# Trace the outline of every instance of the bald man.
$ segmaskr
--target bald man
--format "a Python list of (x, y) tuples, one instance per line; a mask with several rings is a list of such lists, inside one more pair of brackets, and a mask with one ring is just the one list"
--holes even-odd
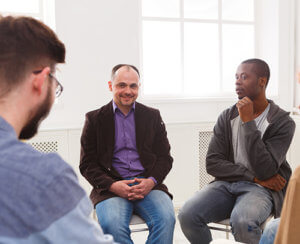
[(170, 145), (168, 141), (165, 126), (158, 110), (146, 106), (136, 102), (140, 85), (140, 77), (138, 69), (134, 65), (118, 64), (112, 70), (111, 79), (108, 83), (109, 90), (113, 93), (113, 100), (99, 109), (86, 114), (86, 119), (81, 139), (81, 152), (80, 171), (93, 187), (90, 197), (94, 204), (99, 222), (105, 233), (111, 234), (118, 243), (129, 244), (133, 243), (130, 236), (129, 222), (134, 212), (144, 219), (149, 228), (149, 234), (147, 243), (163, 244), (172, 244), (175, 221), (174, 211), (171, 199), (172, 197), (163, 181), (171, 169), (173, 160), (170, 154)]

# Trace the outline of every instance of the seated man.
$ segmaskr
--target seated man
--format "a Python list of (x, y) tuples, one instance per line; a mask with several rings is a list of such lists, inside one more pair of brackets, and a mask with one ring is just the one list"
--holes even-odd
[(300, 221), (300, 193), (299, 189), (300, 185), (300, 165), (292, 175), (288, 185), (286, 194), (282, 210), (281, 217), (274, 220), (267, 225), (265, 229), (259, 244), (298, 244), (300, 239), (299, 225)]
[(163, 181), (171, 169), (173, 160), (170, 154), (170, 148), (165, 127), (158, 110), (146, 106), (136, 102), (140, 85), (140, 77), (137, 68), (131, 65), (119, 64), (112, 69), (111, 81), (108, 82), (109, 88), (113, 95), (113, 100), (98, 110), (87, 113), (81, 139), (81, 152), (80, 171), (93, 187), (90, 197), (96, 208), (97, 217), (105, 233), (112, 234), (116, 241), (124, 244), (131, 243), (129, 224), (132, 214), (136, 213), (144, 219), (149, 228), (149, 234), (147, 243), (161, 243), (168, 244), (172, 243), (175, 220), (174, 211), (170, 195)]
[(191, 243), (209, 243), (212, 238), (207, 223), (216, 222), (229, 218), (235, 240), (246, 243), (258, 243), (261, 235), (260, 226), (273, 211), (275, 217), (280, 215), (286, 184), (291, 174), (291, 170), (286, 160), (286, 154), (294, 134), (295, 124), (288, 113), (279, 108), (273, 101), (266, 99), (265, 91), (270, 75), (269, 67), (265, 62), (259, 59), (251, 59), (240, 63), (236, 73), (236, 90), (239, 101), (220, 115), (214, 129), (214, 134), (209, 146), (206, 161), (207, 172), (216, 178), (215, 180), (196, 193), (182, 208), (179, 214), (180, 224), (185, 235)]
[(28, 17), (0, 17), (0, 169), (0, 243), (17, 243), (28, 244), (55, 243), (68, 243), (77, 244), (88, 243), (92, 244), (101, 243), (105, 244), (114, 243), (111, 235), (104, 235), (98, 223), (89, 218), (92, 208), (92, 204), (84, 191), (79, 185), (75, 174), (71, 167), (60, 157), (54, 153), (45, 154), (35, 150), (31, 146), (20, 141), (17, 139), (28, 139), (36, 134), (39, 124), (48, 114), (56, 97), (60, 95), (63, 89), (61, 84), (55, 79), (56, 63), (64, 63), (65, 57), (65, 47), (52, 30), (39, 21)]

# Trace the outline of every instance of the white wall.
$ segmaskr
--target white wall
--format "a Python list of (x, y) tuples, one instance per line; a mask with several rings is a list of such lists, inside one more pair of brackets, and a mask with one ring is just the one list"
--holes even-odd
[[(300, 1), (296, 1), (295, 4), (295, 10), (296, 16), (295, 35), (295, 76), (295, 80), (297, 81), (297, 79), (299, 80), (298, 82), (295, 82), (294, 93), (295, 94), (294, 99), (295, 106), (300, 106), (300, 17), (299, 15), (300, 11)], [(297, 76), (297, 74), (299, 74), (298, 78)]]
[(56, 2), (56, 31), (60, 39), (65, 43), (67, 51), (66, 60), (66, 64), (59, 67), (62, 72), (58, 76), (65, 89), (59, 101), (55, 106), (50, 116), (43, 124), (43, 128), (69, 128), (82, 126), (85, 113), (90, 110), (95, 109), (105, 104), (111, 99), (111, 95), (108, 90), (107, 81), (109, 80), (111, 68), (116, 64), (121, 63), (131, 63), (138, 66), (139, 62), (138, 41), (138, 0), (91, 0), (87, 1), (77, 0), (60, 0)]
[[(106, 103), (112, 98), (107, 86), (111, 68), (117, 63), (130, 63), (139, 67), (140, 60), (139, 19), (139, 0), (56, 0), (56, 31), (60, 39), (65, 43), (67, 50), (67, 63), (60, 67), (61, 75), (58, 75), (65, 89), (59, 101), (55, 106), (50, 116), (42, 125), (42, 133), (51, 129), (67, 129), (68, 139), (68, 152), (66, 158), (78, 174), (79, 156), (79, 141), (80, 133), (84, 120), (84, 115), (87, 111), (98, 108)], [(142, 101), (145, 103), (160, 109), (163, 117), (167, 125), (168, 135), (172, 148), (172, 154), (174, 158), (174, 164), (173, 169), (168, 176), (166, 182), (174, 196), (175, 205), (179, 205), (196, 191), (199, 185), (198, 168), (198, 138), (197, 127), (204, 122), (210, 122), (210, 128), (221, 111), (234, 103), (236, 98), (225, 100), (212, 99), (200, 100)], [(294, 48), (288, 44), (293, 42), (293, 26), (288, 25), (289, 19), (293, 17), (293, 11), (300, 11), (300, 5), (297, 1), (297, 9), (292, 10), (294, 0), (278, 0), (278, 8), (269, 9), (267, 13), (273, 13), (281, 10), (279, 17), (282, 21), (280, 28), (273, 38), (277, 35), (282, 36), (278, 40), (271, 43), (268, 50), (264, 49), (266, 55), (272, 56), (272, 51), (279, 53), (284, 57), (276, 64), (280, 67), (279, 74), (279, 82), (280, 96), (275, 99), (280, 105), (287, 109), (291, 109), (293, 97), (293, 80), (290, 76), (294, 68), (290, 53)], [(299, 163), (300, 157), (298, 148), (295, 143), (291, 150), (293, 167)], [(297, 63), (300, 67), (299, 37), (300, 19), (298, 16), (296, 25), (297, 35)], [(263, 32), (264, 27), (258, 27), (259, 35), (267, 35), (268, 40), (272, 42), (272, 38)], [(80, 183), (88, 190), (90, 185), (80, 176)], [(299, 130), (296, 131), (298, 135), (294, 142), (298, 142), (300, 137)], [(262, 11), (258, 17), (262, 18), (267, 12)], [(275, 0), (266, 0), (270, 3)]]
[[(118, 63), (130, 63), (139, 67), (140, 61), (140, 0), (91, 0), (87, 1), (77, 0), (56, 0), (56, 31), (60, 39), (65, 43), (67, 50), (67, 64), (60, 66), (61, 72), (58, 76), (65, 89), (59, 101), (55, 106), (49, 117), (42, 125), (43, 129), (56, 128), (81, 128), (84, 121), (84, 114), (88, 111), (95, 109), (107, 103), (112, 98), (107, 86), (111, 68)], [(294, 0), (277, 0), (278, 7), (260, 12), (257, 18), (263, 18), (279, 10), (280, 14), (278, 18), (280, 22), (278, 32), (270, 41), (270, 47), (262, 56), (271, 58), (272, 52), (281, 54), (279, 61), (273, 64), (279, 66), (279, 87), (280, 95), (274, 99), (285, 109), (290, 110), (293, 104), (293, 73), (294, 65), (290, 53), (293, 49), (293, 28), (289, 24), (290, 19), (294, 17), (292, 8)], [(164, 120), (168, 123), (185, 122), (208, 122), (215, 121), (220, 112), (235, 102), (237, 98), (233, 97), (232, 99), (222, 100), (209, 99), (160, 101), (146, 101), (139, 98), (142, 102), (160, 109)], [(267, 27), (258, 27), (258, 35), (262, 35)], [(274, 0), (263, 0), (271, 5)], [(272, 41), (278, 33), (278, 41)], [(271, 21), (270, 25), (276, 25), (276, 21)], [(271, 35), (265, 32), (266, 38)]]

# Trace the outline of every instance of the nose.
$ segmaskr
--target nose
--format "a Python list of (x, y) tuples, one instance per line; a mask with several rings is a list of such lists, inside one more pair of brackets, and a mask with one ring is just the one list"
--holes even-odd
[(241, 85), (241, 79), (238, 77), (236, 77), (235, 85)]
[(126, 94), (130, 94), (131, 92), (131, 88), (128, 86), (126, 86), (125, 91)]

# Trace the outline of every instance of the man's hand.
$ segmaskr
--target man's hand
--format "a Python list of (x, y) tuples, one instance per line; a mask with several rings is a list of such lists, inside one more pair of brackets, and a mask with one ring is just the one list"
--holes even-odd
[(132, 187), (131, 187), (127, 184), (131, 184), (135, 182), (135, 180), (120, 180), (122, 181), (117, 181), (112, 184), (109, 189), (109, 191), (110, 191), (123, 198), (125, 198), (127, 199)]
[(243, 98), (237, 102), (236, 106), (238, 109), (239, 114), (242, 121), (244, 122), (248, 122), (254, 119), (255, 118), (254, 115), (253, 103), (251, 99), (247, 97), (245, 97)]
[(263, 181), (258, 180), (255, 176), (254, 181), (254, 182), (260, 184), (260, 185), (275, 191), (279, 191), (283, 189), (286, 184), (286, 181), (281, 175), (277, 174), (268, 179)]
[(129, 193), (128, 198), (128, 200), (136, 200), (144, 198), (153, 188), (155, 185), (154, 181), (152, 179), (138, 178), (134, 178), (135, 182), (138, 183), (138, 184), (131, 187), (131, 193)]

